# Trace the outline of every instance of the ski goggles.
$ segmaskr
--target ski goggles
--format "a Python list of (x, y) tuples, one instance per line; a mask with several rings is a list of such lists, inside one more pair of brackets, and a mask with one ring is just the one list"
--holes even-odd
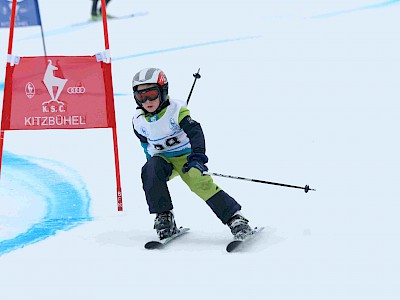
[(160, 95), (160, 92), (158, 87), (156, 86), (150, 88), (134, 92), (134, 97), (137, 102), (141, 104), (144, 104), (147, 100), (152, 101), (156, 100)]

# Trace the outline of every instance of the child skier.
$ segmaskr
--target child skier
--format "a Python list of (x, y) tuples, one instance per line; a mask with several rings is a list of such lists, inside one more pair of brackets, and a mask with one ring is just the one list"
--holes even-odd
[[(102, 12), (101, 5), (98, 5), (99, 0), (92, 0), (93, 2), (91, 10), (91, 19), (95, 21), (101, 19), (102, 17)], [(111, 0), (105, 0), (106, 5), (106, 7)], [(109, 15), (106, 16), (109, 18), (111, 18), (111, 16)], [(100, 2), (101, 4), (101, 1)]]
[(168, 93), (168, 81), (163, 71), (155, 68), (146, 68), (134, 75), (132, 83), (134, 98), (138, 106), (132, 121), (135, 134), (139, 139), (146, 155), (147, 161), (142, 169), (142, 183), (150, 213), (156, 214), (154, 225), (159, 238), (164, 239), (179, 231), (176, 225), (173, 213), (173, 206), (168, 188), (167, 181), (179, 175), (192, 191), (205, 201), (223, 224), (227, 224), (235, 237), (239, 237), (248, 233), (253, 229), (248, 225), (248, 221), (241, 213), (241, 206), (230, 196), (214, 183), (212, 178), (208, 175), (202, 174), (209, 169), (205, 165), (208, 161), (205, 151), (205, 141), (202, 129), (199, 123), (192, 119), (184, 102), (170, 99)]

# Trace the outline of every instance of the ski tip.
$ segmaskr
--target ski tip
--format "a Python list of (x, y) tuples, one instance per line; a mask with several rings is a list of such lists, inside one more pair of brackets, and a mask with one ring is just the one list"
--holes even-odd
[(159, 249), (163, 247), (163, 244), (157, 241), (152, 241), (148, 242), (144, 245), (145, 249), (153, 250), (154, 249)]
[(153, 240), (148, 242), (144, 245), (145, 249), (153, 250), (154, 249), (160, 249), (162, 248), (171, 241), (175, 239), (189, 231), (191, 229), (184, 227), (180, 227), (177, 232), (173, 235), (169, 237), (162, 240)]
[(238, 241), (233, 241), (228, 244), (226, 248), (226, 251), (229, 252), (229, 253), (234, 251), (242, 242), (243, 241), (236, 240)]
[(261, 226), (263, 227), (254, 227), (254, 230), (252, 231), (257, 232), (261, 231), (266, 227)]
[(179, 227), (179, 233), (184, 233), (190, 230), (190, 228), (184, 227)]
[(238, 237), (236, 238), (227, 245), (226, 250), (228, 252), (233, 252), (240, 249), (242, 246), (243, 242), (246, 242), (253, 237), (254, 237), (254, 235), (258, 233), (264, 229), (264, 227), (254, 227), (252, 231), (245, 236), (240, 238)]

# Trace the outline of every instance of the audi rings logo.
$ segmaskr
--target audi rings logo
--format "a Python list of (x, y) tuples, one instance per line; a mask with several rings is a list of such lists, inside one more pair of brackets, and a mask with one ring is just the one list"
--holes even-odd
[(86, 90), (85, 87), (81, 87), (77, 86), (75, 87), (68, 87), (67, 92), (69, 94), (81, 94), (85, 93)]

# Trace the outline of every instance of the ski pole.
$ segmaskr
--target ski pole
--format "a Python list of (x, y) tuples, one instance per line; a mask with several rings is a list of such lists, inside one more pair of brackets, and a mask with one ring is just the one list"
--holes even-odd
[(188, 106), (189, 101), (195, 85), (196, 81), (196, 80), (201, 78), (201, 75), (199, 74), (200, 70), (200, 68), (199, 68), (197, 73), (193, 74), (193, 75), (195, 78), (191, 89), (187, 100), (187, 104)]
[(280, 186), (294, 188), (303, 189), (305, 192), (306, 193), (311, 190), (312, 191), (316, 191), (315, 189), (311, 189), (308, 184), (304, 187), (297, 186), (280, 183), (266, 181), (262, 180), (254, 179), (247, 178), (234, 176), (221, 174), (217, 173), (208, 172), (204, 172), (203, 174), (216, 176), (228, 178), (236, 179), (254, 182), (262, 183), (267, 184)]

